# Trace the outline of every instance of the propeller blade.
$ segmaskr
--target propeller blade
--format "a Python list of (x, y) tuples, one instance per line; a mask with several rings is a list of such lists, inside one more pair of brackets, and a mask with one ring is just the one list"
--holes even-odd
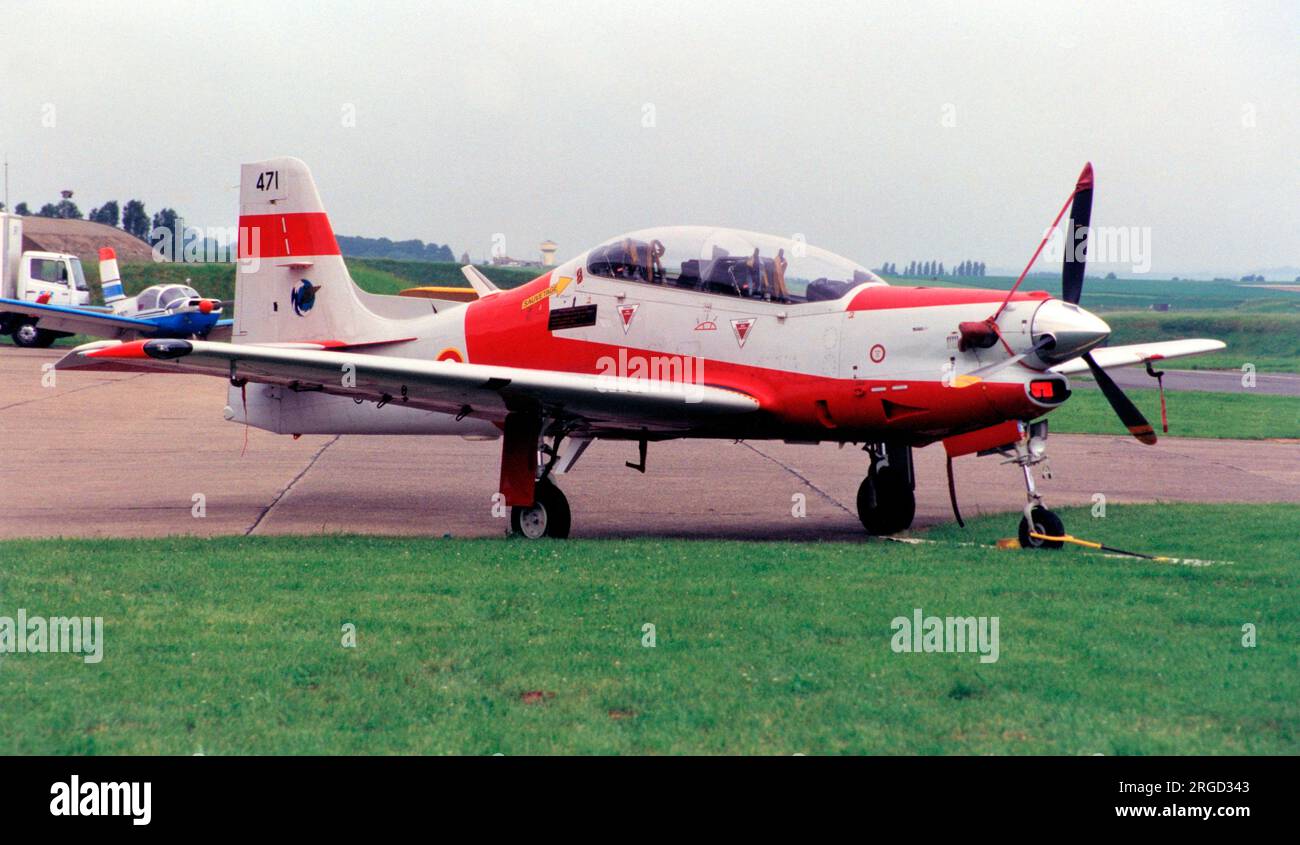
[(1077, 182), (1070, 214), (1066, 229), (1065, 255), (1062, 274), (1062, 300), (1078, 305), (1081, 297), (1085, 273), (1094, 179), (1092, 166), (1090, 162), (1085, 165)]
[[(1093, 172), (1089, 161), (1081, 173), (1074, 192), (1068, 197), (1051, 224), (1044, 232), (1042, 239), (1024, 269), (1009, 290), (1005, 298), (987, 322), (995, 322), (1006, 307), (1042, 252), (1048, 241), (1068, 209), (1073, 208), (1072, 217), (1083, 221), (1082, 225), (1086, 226), (1091, 212), (1091, 196), (1093, 184)], [(1084, 265), (1080, 262), (1076, 281), (1070, 281), (1072, 274), (1070, 268), (1071, 253), (1067, 251), (1065, 268), (1063, 270), (1063, 299), (1077, 305), (1081, 293)], [(1076, 230), (1072, 225), (1066, 228), (1072, 236)], [(1086, 190), (1086, 199), (1080, 202), (1080, 194)], [(1067, 241), (1067, 250), (1073, 243), (1073, 237)], [(1074, 298), (1071, 300), (1069, 293), (1074, 288)]]
[(1120, 419), (1134, 437), (1144, 444), (1153, 445), (1157, 443), (1157, 437), (1152, 426), (1122, 390), (1096, 362), (1090, 352), (1081, 356), (1087, 365), (1099, 387)]

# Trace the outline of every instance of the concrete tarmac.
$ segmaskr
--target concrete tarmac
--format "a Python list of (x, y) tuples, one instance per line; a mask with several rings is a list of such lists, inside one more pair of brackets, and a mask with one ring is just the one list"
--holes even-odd
[[(124, 537), (178, 535), (366, 533), (441, 536), (501, 536), (509, 520), (492, 514), (501, 444), (428, 437), (305, 436), (295, 440), (224, 421), (225, 382), (205, 377), (45, 370), (62, 352), (0, 348), (0, 537)], [(645, 476), (623, 466), (636, 458), (635, 444), (596, 442), (571, 474), (558, 479), (572, 505), (575, 537), (668, 537), (813, 540), (863, 538), (853, 502), (869, 460), (859, 449), (763, 442), (678, 441), (651, 445)], [(1110, 502), (1300, 502), (1300, 443), (1165, 438), (1150, 448), (1118, 433), (1112, 436), (1051, 436), (1053, 478), (1040, 484), (1049, 506), (1088, 505), (1099, 492)], [(964, 515), (1017, 511), (1024, 503), (1023, 482), (1017, 468), (972, 455), (954, 462)], [(917, 451), (917, 526), (951, 521), (941, 445)], [(1008, 534), (1014, 532), (1017, 516), (1007, 513)], [(806, 516), (794, 516), (802, 500)]]
[[(1286, 373), (1253, 373), (1253, 384), (1248, 385), (1243, 382), (1244, 374), (1238, 370), (1177, 370), (1165, 368), (1163, 377), (1164, 387), (1168, 391), (1193, 390), (1200, 391), (1278, 395), (1295, 397), (1300, 396), (1300, 374)], [(1123, 389), (1156, 388), (1159, 382), (1147, 374), (1142, 366), (1111, 369), (1107, 372)], [(1071, 384), (1095, 389), (1096, 383), (1087, 375), (1071, 376)]]

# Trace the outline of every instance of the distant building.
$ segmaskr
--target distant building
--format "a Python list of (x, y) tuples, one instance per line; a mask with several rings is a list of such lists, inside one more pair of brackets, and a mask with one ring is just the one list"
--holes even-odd
[(490, 263), (495, 266), (518, 267), (542, 267), (541, 261), (532, 261), (517, 259), (504, 255), (500, 256), (494, 256), (490, 259)]
[(150, 245), (115, 227), (80, 219), (67, 219), (23, 216), (23, 250), (57, 252), (77, 255), (85, 263), (93, 265), (98, 262), (99, 249), (103, 247), (113, 247), (120, 262), (155, 260)]
[(538, 268), (548, 268), (555, 265), (555, 256), (559, 245), (548, 239), (540, 243), (541, 261), (518, 259), (505, 255), (498, 255), (490, 257), (490, 263), (496, 266)]

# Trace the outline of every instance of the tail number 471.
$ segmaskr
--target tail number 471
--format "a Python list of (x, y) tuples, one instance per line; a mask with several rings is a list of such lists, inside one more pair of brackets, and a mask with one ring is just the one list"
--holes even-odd
[(255, 188), (260, 191), (267, 191), (274, 190), (279, 188), (278, 171), (267, 171), (259, 173)]

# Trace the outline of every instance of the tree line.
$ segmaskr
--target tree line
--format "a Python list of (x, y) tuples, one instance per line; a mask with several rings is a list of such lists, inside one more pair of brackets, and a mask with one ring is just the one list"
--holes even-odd
[[(155, 227), (174, 226), (178, 215), (173, 209), (164, 208), (150, 218), (142, 200), (132, 199), (120, 207), (117, 201), (111, 200), (93, 209), (83, 218), (90, 221), (122, 229), (129, 234), (147, 243), (150, 230)], [(46, 203), (33, 213), (26, 202), (19, 202), (12, 211), (19, 216), (31, 216), (62, 219), (83, 219), (82, 212), (73, 200), (71, 191), (66, 191), (58, 203)], [(0, 211), (6, 210), (0, 202)]]
[(963, 260), (948, 273), (943, 262), (939, 261), (912, 261), (901, 273), (895, 263), (886, 263), (876, 271), (882, 275), (918, 277), (932, 277), (948, 275), (954, 277), (981, 277), (986, 275), (986, 263), (969, 260)]
[(355, 257), (388, 258), (393, 259), (444, 262), (452, 262), (456, 260), (453, 252), (449, 245), (442, 245), (432, 242), (427, 244), (418, 239), (395, 241), (383, 237), (377, 238), (337, 235), (336, 239), (343, 254)]
[[(117, 228), (153, 246), (149, 234), (154, 228), (174, 233), (180, 216), (173, 208), (163, 208), (150, 218), (142, 201), (133, 198), (120, 207), (117, 201), (111, 200), (91, 210), (85, 217), (72, 198), (72, 192), (66, 190), (58, 203), (46, 203), (34, 214), (26, 202), (17, 203), (12, 212), (18, 215), (63, 219), (83, 219)], [(427, 244), (417, 239), (395, 241), (385, 238), (340, 236), (336, 238), (343, 254), (351, 256), (426, 261), (455, 262), (455, 256), (450, 246), (431, 242)], [(0, 202), (0, 212), (5, 210), (4, 204)]]

